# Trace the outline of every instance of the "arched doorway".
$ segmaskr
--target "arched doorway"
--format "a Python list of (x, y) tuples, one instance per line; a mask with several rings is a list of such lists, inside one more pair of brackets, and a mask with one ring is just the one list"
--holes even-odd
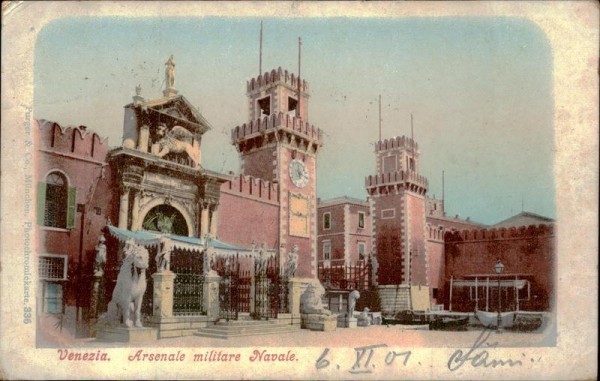
[(163, 204), (154, 207), (147, 213), (143, 220), (142, 227), (145, 230), (178, 235), (183, 236), (188, 236), (188, 229), (186, 221), (182, 214), (173, 206)]

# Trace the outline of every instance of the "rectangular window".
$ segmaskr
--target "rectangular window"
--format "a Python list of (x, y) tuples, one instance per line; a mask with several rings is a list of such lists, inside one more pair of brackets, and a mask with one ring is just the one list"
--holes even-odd
[(331, 242), (329, 241), (323, 241), (323, 259), (326, 260), (330, 260), (331, 258)]
[(296, 110), (298, 101), (295, 99), (291, 97), (288, 97), (288, 111), (292, 111)]
[(432, 298), (437, 299), (439, 295), (439, 289), (437, 288), (433, 288), (432, 291)]
[(384, 219), (390, 219), (395, 218), (395, 208), (390, 208), (392, 209), (385, 209), (381, 211), (381, 218)]
[(271, 111), (271, 107), (270, 96), (267, 96), (257, 101), (258, 107), (260, 111), (261, 116), (266, 116), (270, 115)]
[(358, 248), (359, 260), (364, 260), (365, 258), (365, 256), (366, 246), (364, 242), (358, 242)]
[(54, 281), (61, 280), (67, 280), (67, 265), (68, 267), (67, 255), (44, 254), (39, 256), (39, 265), (38, 269), (39, 273), (39, 278), (45, 280), (50, 280)]
[(327, 212), (323, 214), (323, 229), (326, 230), (331, 228), (331, 213), (329, 212)]
[(363, 212), (359, 212), (358, 215), (358, 227), (360, 228), (364, 228), (365, 226), (365, 213)]
[(394, 156), (388, 156), (383, 158), (383, 173), (387, 173), (394, 172), (397, 170), (396, 165), (397, 158), (394, 154)]

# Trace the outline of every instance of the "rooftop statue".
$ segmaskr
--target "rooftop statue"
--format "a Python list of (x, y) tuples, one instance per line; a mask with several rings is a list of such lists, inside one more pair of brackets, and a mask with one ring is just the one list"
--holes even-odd
[(165, 72), (165, 79), (166, 87), (167, 89), (172, 88), (174, 87), (175, 73), (175, 64), (173, 55), (171, 55), (167, 62), (164, 64), (166, 65)]

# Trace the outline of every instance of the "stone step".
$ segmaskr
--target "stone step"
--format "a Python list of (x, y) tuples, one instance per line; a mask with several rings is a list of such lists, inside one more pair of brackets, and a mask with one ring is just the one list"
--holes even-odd
[(233, 326), (225, 325), (212, 325), (200, 329), (209, 329), (217, 331), (226, 332), (241, 332), (260, 331), (274, 329), (272, 330), (280, 329), (289, 325), (290, 324), (265, 323), (261, 324), (236, 325)]
[(272, 322), (257, 322), (263, 324), (231, 325), (214, 325), (204, 328), (199, 329), (194, 335), (197, 336), (219, 338), (223, 338), (245, 336), (280, 334), (295, 332), (300, 330), (300, 325), (279, 324), (274, 321)]

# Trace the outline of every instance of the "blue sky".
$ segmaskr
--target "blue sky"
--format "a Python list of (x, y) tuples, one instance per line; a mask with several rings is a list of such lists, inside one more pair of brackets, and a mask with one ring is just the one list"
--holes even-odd
[[(410, 114), (414, 114), (414, 135), (421, 148), (421, 173), (429, 178), (429, 195), (442, 196), (441, 172), (445, 171), (446, 212), (490, 224), (520, 212), (522, 200), (526, 210), (555, 218), (554, 185), (552, 170), (554, 146), (552, 78), (552, 53), (543, 33), (533, 23), (515, 18), (441, 18), (264, 18), (263, 71), (279, 67), (297, 72), (297, 36), (303, 38), (302, 75), (310, 84), (309, 121), (325, 131), (325, 142), (318, 160), (318, 194), (322, 199), (345, 195), (365, 199), (364, 177), (375, 172), (373, 142), (377, 140), (378, 94), (382, 96), (383, 138), (410, 134)], [(229, 129), (247, 121), (246, 80), (258, 74), (258, 42), (260, 18), (63, 18), (49, 24), (40, 32), (35, 50), (35, 70), (34, 117), (58, 121), (62, 125), (83, 124), (109, 138), (111, 146), (120, 145), (123, 116), (122, 106), (130, 102), (136, 85), (141, 84), (145, 98), (160, 97), (165, 63), (171, 53), (177, 62), (175, 86), (215, 127), (203, 137), (203, 166), (218, 171), (239, 171), (239, 156), (229, 141)]]

